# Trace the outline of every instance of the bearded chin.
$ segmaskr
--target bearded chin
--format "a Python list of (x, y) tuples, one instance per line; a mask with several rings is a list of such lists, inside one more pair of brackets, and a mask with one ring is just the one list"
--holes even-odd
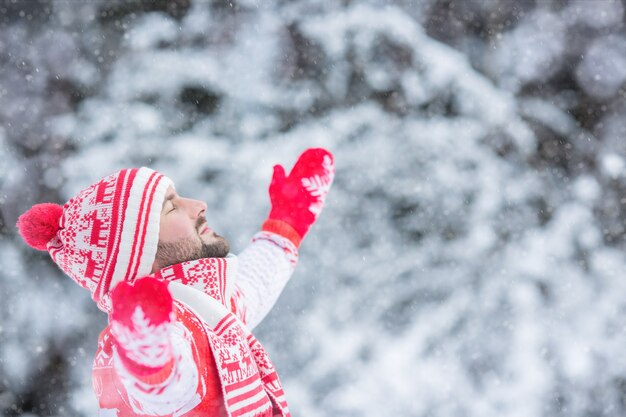
[(222, 258), (227, 256), (230, 250), (229, 244), (227, 240), (220, 236), (216, 241), (209, 244), (204, 242), (199, 245), (197, 241), (190, 239), (182, 239), (178, 241), (165, 243), (159, 241), (156, 255), (156, 259), (160, 268), (162, 268), (176, 264), (206, 258)]
[(230, 250), (229, 243), (223, 238), (219, 236), (219, 239), (213, 243), (209, 244), (203, 242), (199, 252), (201, 256), (189, 260), (194, 260), (204, 258), (222, 258), (227, 256)]

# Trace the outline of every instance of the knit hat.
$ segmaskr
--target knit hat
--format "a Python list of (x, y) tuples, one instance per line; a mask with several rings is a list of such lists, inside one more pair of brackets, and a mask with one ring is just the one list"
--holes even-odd
[(88, 187), (62, 206), (50, 203), (36, 204), (18, 219), (17, 226), (22, 237), (27, 244), (38, 250), (47, 250), (56, 264), (77, 283), (90, 291), (99, 308), (110, 312), (110, 292), (120, 281), (130, 281), (150, 273), (155, 259), (159, 234), (160, 215), (167, 188), (173, 183), (170, 179), (151, 169), (143, 167), (136, 169), (125, 169), (111, 175)]

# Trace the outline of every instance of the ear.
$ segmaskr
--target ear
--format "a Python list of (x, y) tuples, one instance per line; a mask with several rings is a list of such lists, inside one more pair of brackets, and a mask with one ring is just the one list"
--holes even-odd
[(161, 269), (157, 259), (155, 258), (154, 262), (153, 262), (151, 270), (151, 274), (152, 274), (159, 271)]

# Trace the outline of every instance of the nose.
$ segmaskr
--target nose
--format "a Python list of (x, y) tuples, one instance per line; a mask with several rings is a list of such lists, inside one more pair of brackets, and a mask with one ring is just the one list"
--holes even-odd
[(207, 209), (207, 204), (203, 201), (192, 199), (186, 199), (187, 210), (190, 216), (195, 219), (196, 218), (202, 217), (205, 213)]

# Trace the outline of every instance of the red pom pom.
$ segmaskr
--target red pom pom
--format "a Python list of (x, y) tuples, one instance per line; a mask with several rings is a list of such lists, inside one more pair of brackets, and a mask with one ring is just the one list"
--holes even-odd
[(50, 240), (55, 237), (60, 228), (59, 221), (63, 212), (63, 207), (57, 204), (50, 203), (36, 204), (30, 209), (20, 216), (16, 224), (23, 239), (28, 245), (38, 250), (47, 250), (47, 245)]

